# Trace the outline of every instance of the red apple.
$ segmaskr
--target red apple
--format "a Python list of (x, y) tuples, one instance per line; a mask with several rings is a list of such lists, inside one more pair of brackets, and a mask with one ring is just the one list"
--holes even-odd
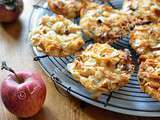
[(30, 117), (38, 113), (42, 106), (44, 102), (46, 95), (46, 88), (44, 82), (38, 73), (28, 72), (21, 71), (23, 72), (18, 72), (15, 74), (9, 74), (7, 78), (2, 82), (1, 87), (1, 94), (2, 100), (6, 108), (12, 113), (19, 117), (26, 118), (26, 117)]
[(12, 22), (16, 20), (17, 20), (23, 9), (23, 0), (0, 0), (0, 22)]

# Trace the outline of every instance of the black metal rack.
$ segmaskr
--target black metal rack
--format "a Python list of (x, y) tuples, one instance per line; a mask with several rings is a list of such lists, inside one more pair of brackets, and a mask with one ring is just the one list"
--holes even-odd
[[(130, 81), (126, 86), (122, 88), (117, 91), (107, 94), (103, 94), (100, 98), (96, 99), (92, 99), (91, 95), (77, 82), (72, 78), (71, 74), (67, 71), (66, 67), (67, 63), (73, 61), (74, 57), (75, 56), (70, 56), (63, 58), (52, 57), (44, 54), (38, 51), (33, 46), (33, 51), (35, 55), (35, 56), (34, 60), (39, 62), (41, 66), (51, 78), (54, 82), (54, 83), (62, 88), (70, 94), (88, 103), (104, 109), (120, 113), (139, 116), (154, 117), (160, 117), (160, 104), (158, 101), (154, 100), (147, 95), (142, 92), (137, 81), (137, 76), (138, 66), (136, 66), (135, 72), (134, 72)], [(40, 2), (33, 6), (33, 10), (30, 19), (30, 30), (35, 27), (37, 22), (40, 17), (46, 14), (50, 15), (54, 14), (48, 9), (47, 4), (41, 3)], [(130, 47), (128, 43), (129, 38), (123, 38), (123, 39), (112, 45), (116, 48), (119, 49), (126, 48), (130, 49), (133, 55), (133, 60), (135, 61), (135, 65), (138, 56), (136, 54)], [(119, 0), (113, 0), (112, 6), (114, 5), (118, 5)], [(90, 44), (93, 40), (87, 40), (86, 43)], [(30, 38), (27, 39), (30, 40)]]

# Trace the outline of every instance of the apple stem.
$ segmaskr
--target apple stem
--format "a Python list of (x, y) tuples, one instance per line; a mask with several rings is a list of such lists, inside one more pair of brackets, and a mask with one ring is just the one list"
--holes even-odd
[(19, 82), (21, 81), (21, 80), (16, 73), (12, 68), (8, 67), (5, 61), (2, 62), (1, 70), (5, 70), (13, 73), (16, 77)]

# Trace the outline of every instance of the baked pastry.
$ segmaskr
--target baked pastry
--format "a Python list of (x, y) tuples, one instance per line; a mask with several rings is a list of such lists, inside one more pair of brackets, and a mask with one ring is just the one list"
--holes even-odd
[(89, 6), (89, 9), (85, 9), (87, 8), (81, 10), (81, 16), (80, 25), (83, 29), (83, 31), (88, 37), (93, 38), (95, 42), (106, 43), (104, 42), (111, 43), (112, 43), (120, 39), (120, 38), (129, 34), (130, 28), (132, 28), (131, 20), (125, 13), (115, 9), (107, 5), (96, 5), (92, 4), (90, 8)]
[(132, 72), (134, 68), (134, 66), (132, 63), (131, 57), (128, 51), (117, 50), (112, 47), (106, 43), (104, 44), (96, 43), (90, 45), (75, 58), (74, 62), (70, 63), (67, 65), (68, 69), (71, 73), (75, 80), (79, 81), (91, 94), (92, 92), (93, 97), (97, 97), (103, 93), (114, 91), (127, 84), (128, 83)]
[(157, 59), (153, 58), (155, 59), (148, 59), (144, 62), (141, 63), (138, 75), (138, 79), (140, 84), (140, 86), (143, 91), (151, 96), (156, 99), (160, 101), (160, 58), (155, 58)]
[(68, 18), (75, 18), (79, 16), (80, 15), (80, 11), (82, 7), (83, 7), (85, 2), (82, 2), (85, 0), (48, 0), (48, 5), (51, 10), (57, 14), (62, 15)]
[(158, 0), (124, 0), (123, 7), (122, 6), (122, 11), (127, 13), (131, 15), (133, 17), (134, 15), (135, 19), (134, 17), (135, 24), (142, 24), (150, 22), (160, 22), (160, 1)]
[(45, 16), (40, 19), (40, 22), (37, 28), (31, 32), (31, 36), (32, 44), (39, 50), (47, 54), (48, 55), (56, 57), (64, 57), (75, 53), (76, 52), (83, 46), (84, 42), (82, 36), (81, 27), (75, 24), (71, 21), (67, 19), (60, 15), (59, 15), (55, 17)]
[(130, 44), (133, 49), (140, 55), (141, 55), (140, 58), (147, 59), (145, 58), (155, 57), (153, 58), (160, 56), (160, 24), (151, 24), (149, 25), (144, 25), (136, 26), (132, 32), (131, 31), (130, 38)]

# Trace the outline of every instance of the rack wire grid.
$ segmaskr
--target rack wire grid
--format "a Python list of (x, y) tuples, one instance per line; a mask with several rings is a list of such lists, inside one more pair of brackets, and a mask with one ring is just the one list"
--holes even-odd
[[(97, 100), (93, 99), (92, 100), (91, 94), (86, 91), (82, 85), (74, 80), (71, 75), (68, 71), (66, 67), (67, 63), (73, 62), (74, 56), (72, 56), (74, 55), (63, 58), (54, 57), (48, 56), (38, 51), (37, 50), (37, 49), (32, 46), (35, 56), (34, 60), (39, 62), (41, 66), (52, 79), (55, 83), (69, 93), (77, 98), (90, 104), (104, 109), (124, 114), (139, 116), (152, 117), (160, 117), (160, 102), (157, 101), (153, 99), (143, 92), (141, 91), (137, 80), (138, 64), (137, 62), (138, 56), (131, 48), (128, 41), (129, 41), (129, 37), (125, 37), (127, 38), (123, 38), (119, 41), (112, 45), (114, 47), (118, 49), (122, 49), (127, 48), (131, 51), (134, 62), (136, 66), (136, 68), (131, 78), (129, 83), (125, 86), (117, 91), (112, 92), (107, 94), (107, 93), (100, 96)], [(37, 26), (37, 22), (39, 18), (45, 15), (46, 15), (54, 16), (55, 14), (50, 11), (47, 5), (47, 3), (44, 3), (40, 1), (40, 2), (36, 4), (33, 6), (33, 10), (30, 19), (30, 27), (29, 29), (31, 30)], [(113, 1), (108, 3), (108, 4), (116, 8), (121, 8), (121, 6), (123, 2), (123, 0), (111, 0)], [(85, 46), (86, 46), (91, 43), (92, 43), (92, 40), (87, 38), (84, 36), (86, 44)], [(77, 23), (78, 23), (79, 19), (77, 19), (73, 21)], [(30, 40), (30, 38), (27, 39)]]

